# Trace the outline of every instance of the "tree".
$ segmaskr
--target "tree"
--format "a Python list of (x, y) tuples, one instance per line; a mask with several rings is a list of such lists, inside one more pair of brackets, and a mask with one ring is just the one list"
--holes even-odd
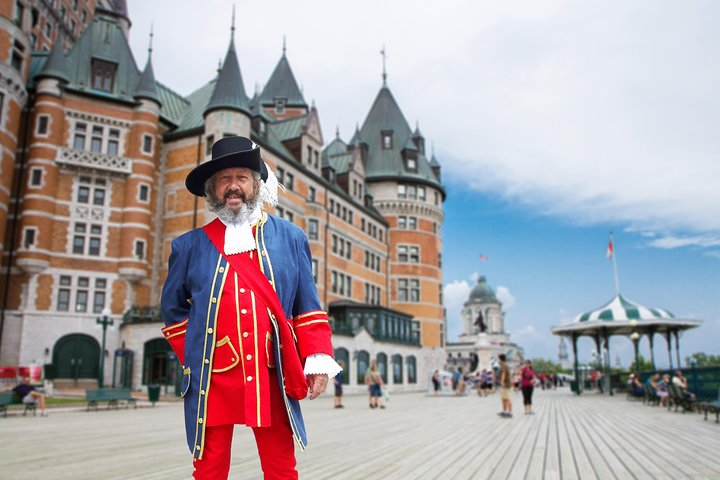
[(531, 360), (534, 371), (538, 373), (544, 373), (548, 374), (553, 373), (558, 373), (562, 371), (562, 367), (558, 364), (550, 360), (539, 358), (535, 358)]
[(720, 355), (705, 354), (704, 352), (697, 352), (685, 358), (686, 365), (691, 365), (693, 364), (698, 367), (711, 366), (716, 366), (720, 365)]
[(629, 372), (636, 372), (651, 371), (653, 370), (652, 363), (648, 360), (644, 358), (641, 354), (638, 354), (638, 365), (635, 364), (635, 361), (632, 362), (629, 368)]

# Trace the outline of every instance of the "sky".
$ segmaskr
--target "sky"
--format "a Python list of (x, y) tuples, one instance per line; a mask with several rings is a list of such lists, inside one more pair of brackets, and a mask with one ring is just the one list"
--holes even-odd
[[(184, 96), (211, 80), (230, 43), (232, 10), (236, 5), (234, 42), (248, 95), (265, 84), (286, 47), (286, 55), (307, 101), (317, 105), (326, 144), (338, 133), (346, 142), (365, 118), (382, 84), (384, 47), (388, 85), (412, 129), (418, 125), (442, 166), (442, 181), (446, 189), (443, 258), (444, 291), (449, 341), (461, 333), (460, 310), (479, 274), (485, 276), (503, 303), (507, 331), (529, 358), (557, 359), (558, 341), (549, 328), (572, 321), (579, 314), (605, 305), (615, 293), (612, 264), (605, 256), (610, 232), (614, 235), (620, 292), (634, 302), (671, 311), (677, 317), (703, 320), (702, 326), (681, 335), (681, 357), (696, 351), (720, 354), (720, 141), (720, 61), (720, 3), (713, 1), (490, 1), (481, 0), (434, 2), (369, 0), (353, 4), (328, 0), (253, 2), (170, 0), (127, 0), (132, 27), (130, 41), (138, 65), (143, 66), (148, 58), (149, 32), (153, 28), (153, 65), (156, 79)], [(613, 338), (610, 356), (625, 366), (632, 360), (632, 344), (627, 338)], [(659, 366), (668, 364), (665, 341), (656, 336), (655, 355)], [(579, 342), (580, 361), (591, 360), (592, 340)], [(647, 340), (641, 340), (641, 354), (648, 358)]]

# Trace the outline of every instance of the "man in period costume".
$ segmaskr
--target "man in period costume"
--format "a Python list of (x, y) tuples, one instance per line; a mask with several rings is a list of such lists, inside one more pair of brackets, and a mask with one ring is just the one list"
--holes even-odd
[(212, 145), (212, 159), (198, 166), (186, 177), (186, 188), (195, 195), (205, 197), (209, 209), (219, 217), (207, 225), (184, 234), (173, 241), (167, 278), (162, 293), (163, 332), (183, 366), (182, 395), (184, 399), (187, 442), (194, 456), (194, 477), (200, 479), (226, 479), (229, 471), (233, 425), (242, 423), (253, 429), (265, 479), (297, 479), (294, 446), (305, 449), (306, 437), (298, 401), (309, 395), (312, 400), (325, 391), (329, 376), (334, 376), (341, 369), (332, 358), (331, 332), (326, 311), (322, 311), (313, 278), (309, 246), (304, 232), (294, 224), (260, 211), (264, 204), (277, 205), (277, 180), (261, 158), (259, 147), (245, 137), (226, 137)]

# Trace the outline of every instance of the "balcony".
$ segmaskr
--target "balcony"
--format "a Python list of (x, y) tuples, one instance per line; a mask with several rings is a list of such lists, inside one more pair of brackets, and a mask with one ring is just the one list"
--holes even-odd
[(160, 309), (160, 306), (152, 306), (144, 307), (132, 306), (123, 316), (123, 324), (135, 324), (146, 323), (163, 322)]
[(131, 161), (127, 158), (108, 155), (106, 154), (68, 148), (61, 148), (58, 154), (57, 163), (69, 166), (122, 174), (129, 175), (132, 169)]

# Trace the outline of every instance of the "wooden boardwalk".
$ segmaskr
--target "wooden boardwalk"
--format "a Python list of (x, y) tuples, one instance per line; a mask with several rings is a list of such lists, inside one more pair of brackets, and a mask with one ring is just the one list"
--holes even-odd
[[(720, 425), (697, 414), (669, 412), (665, 409), (627, 401), (621, 396), (607, 397), (591, 394), (575, 397), (564, 388), (555, 392), (536, 391), (536, 415), (523, 415), (520, 395), (514, 394), (515, 418), (498, 418), (500, 396), (430, 397), (420, 394), (395, 394), (385, 410), (369, 410), (365, 396), (345, 397), (346, 409), (333, 409), (330, 396), (303, 403), (310, 439), (309, 450), (298, 454), (298, 469), (303, 479), (449, 479), (720, 479)], [(162, 480), (190, 478), (191, 458), (185, 446), (180, 403), (160, 403), (154, 408), (91, 412), (75, 409), (50, 411), (50, 417), (24, 417), (12, 410), (8, 418), (0, 418), (0, 479), (27, 480), (41, 479)], [(262, 479), (252, 436), (245, 427), (236, 427), (230, 479)]]

